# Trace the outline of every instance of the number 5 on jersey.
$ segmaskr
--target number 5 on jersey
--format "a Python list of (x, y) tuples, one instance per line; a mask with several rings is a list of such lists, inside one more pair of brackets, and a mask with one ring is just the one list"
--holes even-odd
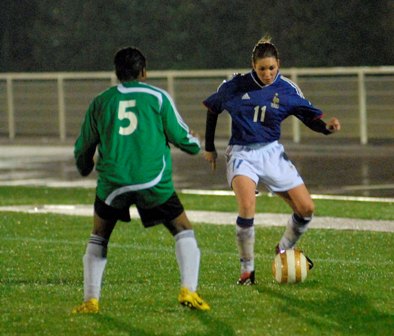
[(126, 127), (120, 126), (119, 130), (119, 134), (127, 136), (133, 133), (137, 127), (138, 121), (136, 116), (134, 112), (131, 111), (131, 107), (132, 108), (136, 106), (136, 101), (134, 100), (130, 100), (126, 101), (121, 101), (119, 102), (118, 111), (118, 119), (121, 120), (128, 119), (130, 124)]

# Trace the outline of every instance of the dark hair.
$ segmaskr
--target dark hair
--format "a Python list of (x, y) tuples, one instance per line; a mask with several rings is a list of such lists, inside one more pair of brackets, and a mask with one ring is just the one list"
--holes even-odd
[(278, 59), (279, 61), (279, 53), (277, 49), (274, 44), (271, 43), (271, 37), (268, 35), (266, 35), (258, 41), (254, 47), (252, 53), (252, 62), (254, 63), (259, 59), (265, 58), (268, 57), (275, 57), (277, 61)]
[(127, 47), (121, 49), (117, 51), (114, 57), (114, 62), (116, 75), (118, 79), (122, 82), (138, 78), (139, 74), (146, 68), (146, 59), (142, 52), (138, 48), (132, 47)]

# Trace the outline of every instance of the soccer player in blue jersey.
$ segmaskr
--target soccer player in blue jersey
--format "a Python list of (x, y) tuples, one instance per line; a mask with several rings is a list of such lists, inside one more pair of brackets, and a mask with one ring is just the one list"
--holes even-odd
[(232, 132), (226, 152), (227, 166), (227, 181), (235, 193), (238, 206), (238, 216), (236, 220), (236, 236), (241, 265), (241, 275), (237, 283), (243, 285), (249, 285), (255, 283), (254, 250), (255, 237), (254, 222), (256, 198), (255, 194), (257, 183), (263, 183), (270, 190), (282, 198), (292, 209), (293, 213), (288, 222), (287, 227), (276, 248), (276, 253), (293, 248), (310, 223), (314, 210), (314, 204), (308, 191), (296, 168), (288, 158), (283, 147), (279, 142), (281, 131), (281, 122), (292, 114), (312, 130), (327, 135), (340, 130), (340, 121), (334, 117), (326, 123), (322, 119), (322, 111), (314, 107), (303, 95), (297, 85), (280, 73), (279, 53), (269, 36), (264, 36), (254, 47), (252, 54), (252, 71), (243, 75), (237, 74), (230, 80), (223, 83), (218, 90), (204, 101), (204, 105), (208, 108), (206, 126), (204, 158), (215, 167), (217, 156), (214, 141), (217, 120), (220, 113), (227, 110), (232, 120)]
[[(92, 232), (83, 258), (84, 276), (84, 302), (73, 309), (73, 313), (98, 313), (102, 278), (106, 266), (108, 245), (111, 234), (118, 220), (130, 222), (129, 206), (135, 204), (144, 227), (150, 227), (162, 223), (174, 237), (176, 255), (181, 276), (181, 287), (178, 300), (182, 305), (199, 310), (210, 310), (209, 306), (197, 293), (200, 253), (192, 226), (174, 189), (172, 177), (172, 165), (169, 142), (189, 154), (197, 154), (200, 150), (199, 140), (193, 135), (178, 112), (172, 99), (166, 91), (145, 83), (146, 77), (146, 58), (138, 48), (128, 47), (117, 51), (114, 60), (116, 74), (120, 84), (109, 88), (93, 99), (86, 113), (79, 136), (75, 144), (74, 153), (77, 167), (82, 176), (88, 175), (95, 166), (98, 173)], [(98, 159), (94, 163), (94, 157), (96, 150)]]

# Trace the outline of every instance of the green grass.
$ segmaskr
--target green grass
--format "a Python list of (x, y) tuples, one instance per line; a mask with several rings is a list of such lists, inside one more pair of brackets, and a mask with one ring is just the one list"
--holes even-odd
[[(273, 279), (271, 272), (273, 249), (284, 228), (256, 228), (256, 265), (258, 285), (251, 287), (240, 287), (235, 285), (239, 270), (233, 226), (193, 224), (202, 254), (199, 291), (213, 308), (208, 312), (189, 311), (178, 304), (179, 274), (175, 258), (173, 239), (161, 225), (147, 230), (135, 219), (131, 224), (119, 223), (111, 239), (101, 301), (101, 313), (91, 316), (70, 315), (71, 308), (82, 301), (82, 258), (91, 227), (91, 218), (87, 217), (0, 212), (0, 335), (195, 335), (394, 335), (393, 293), (394, 266), (393, 257), (394, 233), (310, 229), (299, 244), (314, 261), (315, 266), (304, 283), (295, 285), (279, 285)], [(95, 191), (81, 189), (0, 188), (0, 205), (21, 204), (91, 204)], [(329, 215), (330, 210), (342, 218), (351, 213), (352, 217), (393, 219), (393, 204), (381, 203), (317, 201), (320, 214)], [(233, 197), (208, 197), (180, 195), (187, 209), (234, 211), (235, 205)], [(258, 211), (289, 212), (277, 198), (260, 197)]]
[[(0, 187), (0, 206), (13, 205), (28, 205), (57, 204), (92, 204), (95, 197), (94, 189), (74, 188), (69, 189), (64, 188), (26, 187)], [(394, 220), (394, 202), (389, 203), (379, 202), (368, 202), (333, 200), (316, 200), (316, 216), (325, 216), (383, 220)], [(180, 197), (186, 209), (213, 211), (236, 211), (236, 204), (234, 196), (211, 196), (201, 195), (179, 194)], [(271, 197), (264, 195), (257, 198), (257, 202), (256, 211), (262, 213), (268, 212), (273, 213), (290, 213), (289, 207), (278, 197)]]

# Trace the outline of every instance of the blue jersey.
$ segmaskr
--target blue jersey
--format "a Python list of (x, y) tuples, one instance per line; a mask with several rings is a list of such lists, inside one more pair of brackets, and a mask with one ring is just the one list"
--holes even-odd
[(213, 113), (218, 114), (226, 110), (231, 115), (232, 121), (232, 132), (229, 145), (246, 145), (256, 143), (269, 143), (280, 139), (281, 131), (281, 124), (288, 116), (292, 115), (298, 118), (308, 126), (318, 132), (326, 133), (325, 123), (319, 123), (319, 127), (314, 127), (316, 121), (322, 117), (322, 111), (316, 108), (307, 100), (304, 97), (297, 85), (287, 78), (278, 73), (272, 84), (268, 85), (263, 85), (258, 78), (256, 73), (253, 71), (244, 75), (236, 75), (230, 80), (223, 83), (219, 88), (217, 92), (213, 94), (204, 101), (204, 105)]

